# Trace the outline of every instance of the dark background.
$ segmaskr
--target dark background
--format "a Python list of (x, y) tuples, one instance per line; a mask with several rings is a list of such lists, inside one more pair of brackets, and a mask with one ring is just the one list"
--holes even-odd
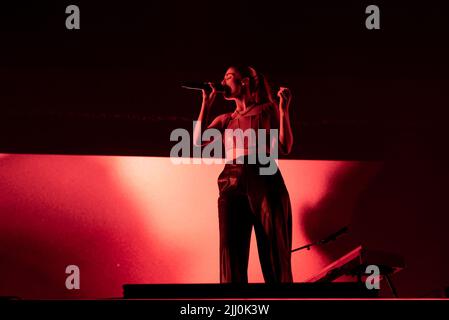
[[(28, 1), (10, 2), (0, 4), (0, 103), (1, 109), (0, 152), (137, 155), (168, 156), (172, 145), (169, 139), (171, 130), (182, 127), (190, 129), (199, 112), (201, 93), (180, 88), (180, 82), (188, 80), (221, 80), (227, 67), (235, 63), (248, 63), (270, 78), (275, 87), (282, 85), (290, 87), (294, 96), (291, 113), (296, 144), (289, 157), (297, 159), (383, 159), (393, 157), (437, 157), (446, 155), (446, 110), (449, 100), (447, 89), (449, 20), (443, 2), (375, 1), (151, 1), (144, 2), (80, 1)], [(81, 12), (81, 30), (66, 30), (65, 25), (65, 7), (70, 4), (78, 5)], [(365, 25), (365, 9), (370, 3), (380, 6), (381, 30), (366, 30)], [(214, 115), (231, 110), (232, 106), (220, 101), (216, 105)]]
[[(322, 250), (333, 261), (358, 244), (403, 255), (409, 266), (394, 279), (402, 296), (438, 296), (441, 288), (449, 286), (448, 195), (449, 180), (447, 128), (449, 52), (449, 23), (447, 7), (443, 1), (271, 1), (179, 1), (115, 2), (109, 1), (1, 2), (0, 8), (0, 153), (45, 153), (168, 156), (172, 145), (169, 139), (171, 130), (181, 127), (190, 129), (199, 112), (201, 93), (179, 88), (182, 80), (220, 80), (228, 66), (237, 63), (247, 63), (269, 76), (275, 86), (289, 86), (294, 96), (291, 113), (295, 139), (294, 149), (288, 157), (295, 159), (381, 160), (382, 167), (373, 179), (366, 178), (367, 171), (362, 164), (348, 172), (336, 173), (325, 196), (309, 212), (302, 224), (310, 239), (319, 239), (350, 221), (351, 236)], [(78, 4), (81, 11), (81, 30), (65, 30), (65, 7), (70, 4)], [(381, 12), (381, 30), (366, 30), (365, 25), (365, 8), (370, 4), (379, 5)], [(16, 156), (10, 156), (25, 172), (42, 170)], [(232, 106), (218, 100), (214, 114), (229, 111)], [(347, 201), (347, 196), (355, 193), (353, 201)], [(6, 224), (11, 216), (4, 210)], [(10, 214), (18, 214), (14, 206)]]

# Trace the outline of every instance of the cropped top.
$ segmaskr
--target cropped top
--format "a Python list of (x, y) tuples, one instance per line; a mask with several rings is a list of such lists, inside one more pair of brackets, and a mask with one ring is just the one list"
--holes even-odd
[(253, 105), (242, 112), (236, 111), (229, 113), (223, 114), (218, 117), (221, 121), (217, 121), (215, 125), (211, 125), (207, 128), (214, 128), (219, 130), (222, 134), (226, 161), (231, 160), (241, 156), (263, 152), (267, 155), (271, 154), (273, 150), (278, 144), (278, 139), (279, 131), (274, 136), (269, 129), (275, 129), (279, 130), (279, 114), (278, 108), (271, 102), (261, 104)]

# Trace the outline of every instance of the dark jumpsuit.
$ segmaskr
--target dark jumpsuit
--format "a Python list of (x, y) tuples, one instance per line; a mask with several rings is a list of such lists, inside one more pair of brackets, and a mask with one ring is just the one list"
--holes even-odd
[[(227, 163), (218, 178), (219, 195), (218, 204), (220, 240), (220, 283), (248, 283), (247, 273), (252, 226), (254, 226), (262, 272), (266, 283), (283, 283), (292, 282), (291, 259), (292, 229), (292, 218), (290, 198), (283, 179), (279, 169), (272, 175), (259, 175), (260, 163), (248, 164), (248, 158), (244, 158), (244, 163)], [(279, 129), (279, 117), (277, 108), (274, 104), (268, 103), (251, 107), (243, 113), (231, 113), (224, 115), (223, 127), (217, 129), (233, 129), (240, 128), (244, 131), (248, 128)]]

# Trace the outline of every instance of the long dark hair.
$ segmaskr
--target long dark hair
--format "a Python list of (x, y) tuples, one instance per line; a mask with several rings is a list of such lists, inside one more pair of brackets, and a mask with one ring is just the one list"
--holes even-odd
[(256, 71), (253, 67), (245, 65), (239, 66), (240, 65), (235, 66), (234, 64), (233, 68), (240, 74), (242, 78), (249, 77), (249, 89), (251, 96), (252, 100), (257, 104), (269, 103), (276, 103), (273, 97), (271, 87), (266, 77), (262, 74)]

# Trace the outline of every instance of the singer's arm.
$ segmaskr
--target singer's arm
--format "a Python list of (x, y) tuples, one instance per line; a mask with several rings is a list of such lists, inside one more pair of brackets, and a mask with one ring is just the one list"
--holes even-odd
[(208, 128), (220, 126), (223, 118), (219, 116), (213, 120), (211, 124), (207, 127), (210, 109), (212, 104), (215, 99), (216, 93), (214, 86), (210, 83), (212, 90), (209, 94), (206, 90), (202, 90), (203, 94), (203, 98), (200, 112), (196, 123), (195, 124), (193, 135), (193, 142), (195, 146), (202, 146), (202, 138), (203, 128), (210, 127)]
[(193, 141), (195, 146), (201, 146), (201, 139), (203, 131), (202, 128), (207, 125), (207, 121), (209, 112), (209, 106), (207, 106), (204, 100), (203, 101), (199, 115), (196, 123), (195, 124), (194, 131), (193, 136), (194, 134)]

